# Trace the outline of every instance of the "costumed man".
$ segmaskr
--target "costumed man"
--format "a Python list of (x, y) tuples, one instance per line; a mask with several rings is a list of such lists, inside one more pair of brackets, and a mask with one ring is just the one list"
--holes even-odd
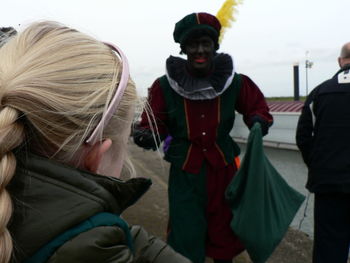
[(187, 55), (187, 59), (171, 56), (166, 60), (166, 74), (155, 80), (149, 91), (148, 102), (153, 112), (144, 111), (141, 117), (141, 121), (134, 129), (134, 142), (145, 149), (156, 149), (161, 141), (171, 134), (172, 138), (164, 158), (171, 163), (168, 192), (169, 204), (169, 224), (168, 243), (177, 251), (196, 263), (203, 263), (206, 256), (213, 258), (215, 262), (232, 262), (233, 258), (245, 249), (230, 227), (232, 213), (224, 196), (225, 190), (238, 169), (239, 146), (234, 142), (230, 135), (235, 120), (235, 111), (241, 113), (247, 126), (251, 128), (254, 122), (260, 122), (264, 135), (273, 121), (263, 94), (248, 76), (235, 72), (232, 56), (218, 52), (221, 24), (216, 16), (206, 13), (191, 13), (176, 23), (173, 35), (175, 42), (180, 44), (181, 52)]

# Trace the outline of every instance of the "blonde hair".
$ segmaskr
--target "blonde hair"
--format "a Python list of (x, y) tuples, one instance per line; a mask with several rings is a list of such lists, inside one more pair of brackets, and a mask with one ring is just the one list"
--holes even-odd
[[(33, 24), (24, 31), (13, 38), (0, 49), (0, 179), (0, 262), (9, 262), (12, 250), (12, 243), (10, 235), (6, 227), (11, 216), (12, 206), (10, 197), (5, 188), (15, 173), (16, 159), (12, 151), (18, 146), (25, 143), (30, 150), (41, 154), (64, 163), (71, 163), (81, 150), (85, 140), (96, 126), (114, 93), (120, 78), (121, 61), (108, 46), (82, 33), (54, 22), (40, 22)], [(127, 131), (131, 125), (133, 108), (137, 99), (135, 85), (129, 77), (128, 85), (116, 112), (103, 133), (103, 138), (111, 138), (114, 144), (125, 147), (125, 138), (119, 135)], [(75, 160), (75, 164), (79, 165), (79, 160)]]

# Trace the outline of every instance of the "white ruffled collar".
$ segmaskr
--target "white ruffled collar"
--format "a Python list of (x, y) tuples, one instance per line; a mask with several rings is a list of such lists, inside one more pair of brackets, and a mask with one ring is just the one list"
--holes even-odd
[(235, 73), (233, 61), (232, 57), (229, 55), (224, 53), (216, 54), (213, 61), (214, 65), (212, 73), (205, 77), (196, 77), (189, 74), (186, 66), (187, 60), (178, 57), (170, 56), (166, 62), (166, 75), (172, 89), (180, 95), (188, 99), (195, 100), (201, 100), (212, 99), (222, 94), (231, 84)]

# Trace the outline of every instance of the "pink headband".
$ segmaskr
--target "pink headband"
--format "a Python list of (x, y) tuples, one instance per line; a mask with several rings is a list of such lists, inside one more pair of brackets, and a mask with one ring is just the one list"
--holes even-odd
[(112, 44), (108, 43), (103, 43), (108, 46), (114, 51), (119, 54), (122, 62), (122, 72), (120, 81), (113, 98), (110, 102), (100, 121), (91, 134), (85, 142), (90, 145), (95, 144), (102, 135), (103, 130), (108, 124), (112, 116), (115, 112), (120, 102), (128, 83), (129, 75), (129, 67), (127, 59), (123, 52), (116, 46)]

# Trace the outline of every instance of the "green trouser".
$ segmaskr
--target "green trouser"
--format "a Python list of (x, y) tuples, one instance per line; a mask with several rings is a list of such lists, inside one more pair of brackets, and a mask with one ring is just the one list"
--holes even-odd
[(168, 237), (168, 242), (175, 250), (191, 260), (194, 263), (204, 263), (205, 259), (205, 244), (207, 231), (206, 210), (207, 195), (206, 184), (205, 167), (203, 166), (199, 174), (191, 174), (184, 171), (181, 168), (171, 165), (169, 179), (169, 187), (168, 191), (169, 203), (169, 214), (170, 220), (169, 224), (170, 230)]

